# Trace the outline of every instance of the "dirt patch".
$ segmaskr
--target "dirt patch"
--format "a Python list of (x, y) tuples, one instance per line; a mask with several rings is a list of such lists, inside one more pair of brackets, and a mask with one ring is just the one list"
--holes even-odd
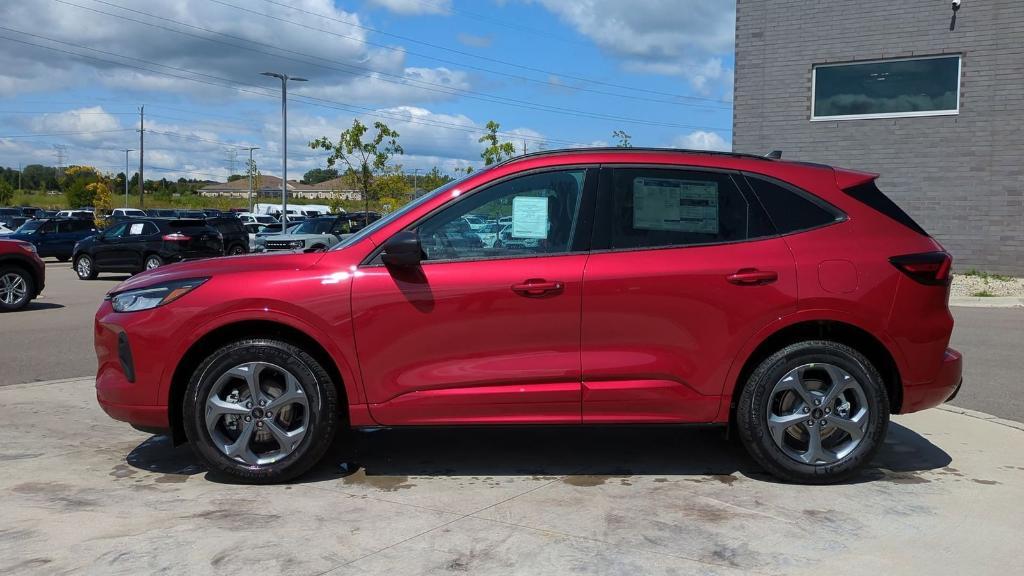
[(343, 478), (342, 481), (345, 485), (364, 485), (375, 488), (382, 491), (391, 492), (414, 487), (417, 484), (409, 483), (408, 476), (377, 476), (367, 475), (365, 469), (361, 469), (356, 472)]

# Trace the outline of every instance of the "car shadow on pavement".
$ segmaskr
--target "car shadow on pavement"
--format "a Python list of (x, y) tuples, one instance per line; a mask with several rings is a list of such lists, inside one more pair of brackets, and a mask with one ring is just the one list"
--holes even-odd
[[(723, 481), (736, 474), (763, 481), (777, 482), (748, 456), (738, 441), (726, 439), (722, 431), (707, 428), (609, 426), (601, 427), (441, 428), (385, 429), (350, 433), (317, 467), (294, 482), (299, 483), (333, 481), (360, 471), (372, 477), (407, 476), (710, 476)], [(913, 482), (915, 473), (949, 466), (951, 457), (918, 433), (892, 422), (885, 442), (870, 465), (846, 483), (858, 483), (884, 480)], [(204, 469), (187, 445), (172, 447), (169, 437), (162, 435), (149, 438), (130, 453), (126, 461), (134, 467), (165, 475), (192, 475), (205, 472), (209, 481), (231, 483), (230, 479)]]
[(55, 309), (65, 308), (65, 305), (53, 302), (47, 302), (35, 300), (29, 303), (23, 310), (27, 312), (28, 311), (40, 310)]

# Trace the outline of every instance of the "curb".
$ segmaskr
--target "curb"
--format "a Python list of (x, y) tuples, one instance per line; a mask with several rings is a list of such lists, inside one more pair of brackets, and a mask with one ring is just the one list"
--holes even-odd
[(986, 297), (964, 296), (951, 296), (949, 302), (949, 306), (988, 308), (1003, 308), (1024, 307), (1024, 298), (1012, 296), (1006, 297)]
[(1014, 421), (1001, 418), (985, 413), (947, 404), (936, 407), (940, 410), (969, 417), (994, 423), (1021, 431), (1024, 431), (1024, 423)]
[(90, 384), (94, 384), (95, 378), (91, 376), (83, 376), (81, 377), (76, 377), (52, 380), (44, 381), (25, 382), (15, 383), (0, 383), (0, 390), (3, 390), (39, 386), (54, 385), (75, 382), (87, 382)]

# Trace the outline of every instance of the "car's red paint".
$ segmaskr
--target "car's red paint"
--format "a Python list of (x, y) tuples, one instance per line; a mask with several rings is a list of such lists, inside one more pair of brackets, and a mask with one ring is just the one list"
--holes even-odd
[[(912, 280), (889, 262), (892, 256), (942, 250), (938, 243), (899, 224), (845, 194), (840, 188), (871, 181), (874, 175), (819, 166), (735, 156), (679, 152), (602, 150), (558, 153), (520, 159), (479, 173), (381, 226), (357, 243), (327, 253), (248, 256), (177, 264), (142, 273), (114, 289), (118, 292), (174, 279), (209, 277), (204, 285), (171, 304), (148, 311), (118, 314), (105, 302), (96, 316), (97, 395), (110, 416), (148, 427), (172, 427), (167, 404), (190, 375), (177, 370), (190, 353), (212, 352), (217, 343), (203, 337), (245, 322), (276, 323), (302, 333), (322, 347), (340, 375), (352, 425), (652, 422), (673, 423), (727, 423), (745, 365), (762, 343), (783, 329), (814, 322), (839, 322), (869, 334), (889, 355), (898, 375), (903, 413), (942, 403), (960, 382), (961, 357), (947, 347), (952, 328), (947, 286), (927, 286)], [(677, 166), (743, 171), (773, 177), (815, 194), (847, 215), (843, 221), (811, 230), (746, 242), (670, 249), (580, 252), (569, 255), (442, 263), (425, 261), (414, 278), (370, 261), (387, 239), (432, 212), (508, 175), (555, 166), (613, 166), (617, 164)], [(135, 383), (127, 381), (116, 351), (120, 332), (127, 333), (136, 372)], [(552, 284), (540, 294), (514, 287), (529, 282)]]
[(29, 298), (35, 298), (44, 290), (46, 277), (45, 264), (39, 256), (34, 245), (28, 242), (20, 240), (5, 239), (0, 235), (0, 266), (9, 266), (24, 269), (30, 274), (34, 282), (35, 292)]

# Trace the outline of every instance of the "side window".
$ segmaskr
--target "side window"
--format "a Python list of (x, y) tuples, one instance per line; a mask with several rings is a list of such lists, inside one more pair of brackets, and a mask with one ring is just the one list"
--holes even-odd
[(155, 225), (149, 222), (129, 222), (126, 235), (133, 238), (155, 234), (158, 230)]
[(122, 223), (116, 225), (105, 233), (104, 237), (108, 239), (117, 239), (122, 237), (126, 234), (128, 227), (128, 223)]
[(606, 199), (603, 207), (611, 213), (601, 219), (610, 226), (609, 247), (615, 249), (648, 248), (697, 245), (740, 241), (772, 235), (774, 232), (760, 208), (741, 192), (730, 174), (725, 173), (667, 169), (639, 168), (614, 169), (612, 175), (610, 206)]
[(69, 228), (70, 222), (64, 221), (60, 221), (56, 222), (48, 222), (41, 227), (41, 232), (52, 233), (61, 233), (68, 232)]
[(746, 179), (757, 196), (778, 232), (782, 234), (818, 227), (835, 221), (838, 215), (798, 192), (779, 183), (766, 179), (748, 175)]
[[(471, 195), (424, 222), (418, 229), (421, 242), (428, 260), (471, 259), (569, 253), (584, 186), (585, 170), (579, 169), (530, 174), (505, 181)], [(483, 232), (486, 224), (494, 224), (498, 230), (496, 234)], [(473, 228), (473, 222), (478, 223), (478, 230)]]
[(94, 222), (91, 220), (78, 219), (70, 221), (72, 231), (91, 231), (94, 227)]

